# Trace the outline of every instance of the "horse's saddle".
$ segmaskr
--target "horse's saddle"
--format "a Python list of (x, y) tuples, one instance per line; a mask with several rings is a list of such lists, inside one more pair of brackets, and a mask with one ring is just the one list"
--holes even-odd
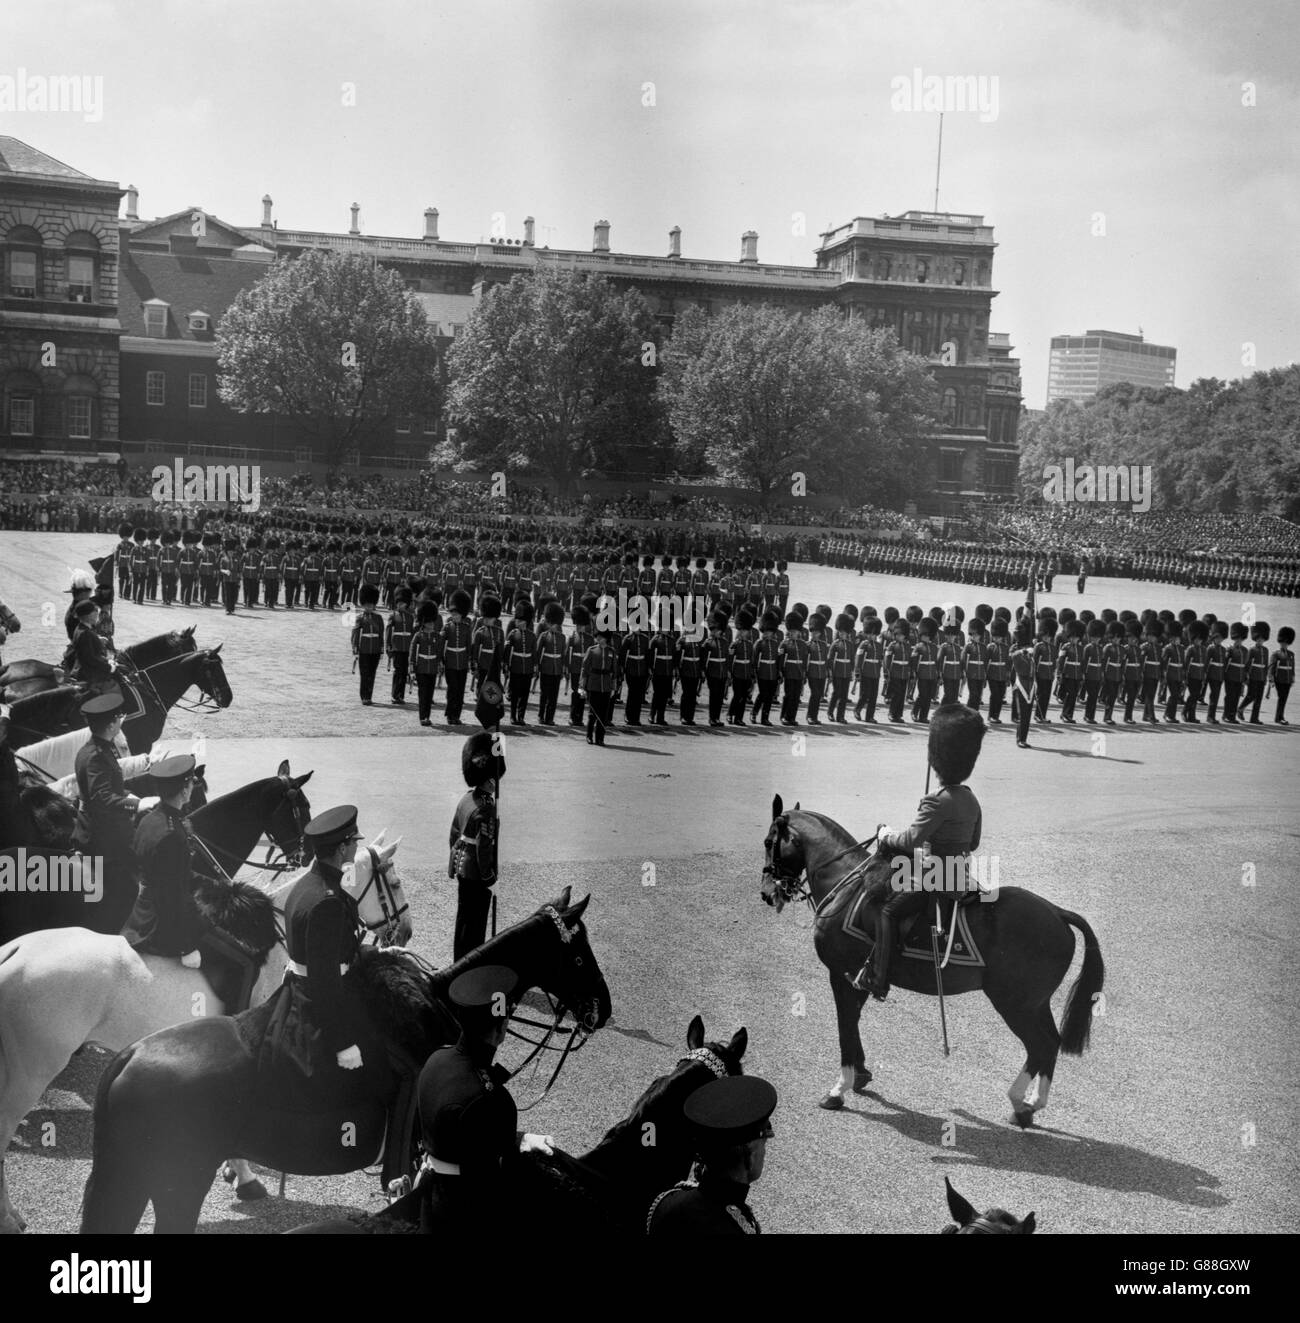
[[(876, 854), (844, 878), (827, 898), (817, 917), (818, 922), (839, 925), (848, 936), (874, 947), (879, 909), (890, 896), (891, 863), (889, 858)], [(944, 932), (940, 939), (941, 959), (946, 953), (948, 966), (984, 967), (985, 962), (975, 941), (966, 917), (968, 905), (978, 897), (978, 893), (967, 893), (954, 904), (938, 893), (931, 893), (929, 906), (903, 919), (900, 929), (903, 957), (934, 963), (930, 931), (938, 904), (943, 901)], [(949, 952), (948, 940), (949, 924), (956, 924)]]

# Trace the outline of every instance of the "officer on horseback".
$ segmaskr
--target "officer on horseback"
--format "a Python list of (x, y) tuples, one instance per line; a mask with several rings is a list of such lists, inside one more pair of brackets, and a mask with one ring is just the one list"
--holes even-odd
[(498, 821), (496, 799), (500, 780), (505, 774), (505, 759), (493, 751), (500, 734), (484, 730), (468, 738), (462, 750), (462, 773), (469, 789), (459, 802), (450, 829), (448, 876), (458, 882), (458, 899), (453, 942), (453, 960), (458, 960), (484, 943), (497, 873)]
[(113, 660), (105, 640), (96, 628), (99, 618), (99, 607), (90, 597), (78, 602), (73, 609), (77, 624), (63, 659), (63, 665), (72, 680), (88, 685), (97, 692), (101, 692), (114, 682)]
[[(284, 908), (285, 943), (289, 959), (284, 984), (272, 995), (262, 1054), (263, 1068), (273, 1071), (282, 1062), (304, 1080), (327, 1079), (336, 1068), (350, 1072), (364, 1066), (386, 1071), (383, 1052), (377, 1046), (366, 1012), (347, 978), (360, 949), (363, 930), (355, 901), (342, 889), (342, 871), (355, 860), (356, 844), (363, 837), (357, 830), (357, 808), (345, 804), (313, 817), (303, 832), (314, 849), (314, 864), (295, 882)], [(368, 1061), (362, 1051), (363, 1038), (375, 1061)]]
[(755, 1076), (724, 1076), (696, 1089), (685, 1101), (684, 1113), (695, 1137), (697, 1162), (690, 1179), (657, 1196), (650, 1206), (645, 1227), (650, 1234), (690, 1236), (756, 1234), (762, 1231), (747, 1202), (749, 1189), (763, 1174), (767, 1141), (774, 1134), (770, 1119), (779, 1100), (775, 1088), (767, 1081)]
[(421, 1227), (425, 1232), (450, 1231), (459, 1235), (502, 1229), (502, 1161), (512, 1154), (534, 1150), (552, 1154), (553, 1138), (516, 1132), (518, 1110), (505, 1085), (510, 1075), (492, 1060), (506, 1034), (508, 1021), (519, 994), (517, 974), (503, 965), (483, 965), (458, 975), (447, 991), (462, 1032), (457, 1044), (434, 1052), (421, 1071), (418, 1089), (419, 1113), (429, 1172), (421, 1182)]
[(166, 758), (149, 769), (162, 801), (143, 818), (135, 833), (133, 848), (141, 873), (141, 889), (122, 933), (135, 950), (180, 959), (185, 968), (202, 968), (225, 1006), (228, 1016), (247, 1009), (257, 969), (252, 952), (206, 919), (196, 903), (192, 852), (194, 840), (183, 813), (192, 791), (196, 762), (193, 754)]
[(890, 881), (893, 894), (881, 908), (874, 952), (852, 981), (854, 987), (883, 1001), (890, 988), (889, 969), (902, 919), (924, 910), (930, 898), (911, 866), (926, 845), (933, 856), (959, 861), (954, 869), (944, 868), (945, 887), (950, 881), (955, 892), (966, 891), (965, 856), (980, 844), (982, 817), (979, 801), (964, 783), (973, 772), (987, 727), (978, 712), (962, 704), (945, 704), (931, 720), (928, 744), (929, 761), (941, 785), (938, 791), (922, 798), (915, 821), (905, 832), (892, 832), (883, 824), (877, 837), (880, 856), (896, 855)]

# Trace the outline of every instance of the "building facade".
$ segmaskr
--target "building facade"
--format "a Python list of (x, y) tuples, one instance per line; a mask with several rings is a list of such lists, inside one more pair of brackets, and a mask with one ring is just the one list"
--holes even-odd
[(1176, 347), (1147, 344), (1142, 336), (1090, 328), (1081, 336), (1054, 336), (1050, 343), (1047, 404), (1059, 399), (1083, 401), (1095, 396), (1104, 387), (1120, 383), (1130, 383), (1138, 387), (1165, 388), (1174, 386)]
[[(537, 247), (531, 216), (519, 238), (467, 244), (441, 238), (437, 209), (426, 209), (420, 238), (362, 235), (355, 203), (347, 232), (283, 230), (274, 219), (272, 198), (263, 196), (261, 224), (239, 227), (194, 207), (152, 221), (139, 219), (137, 190), (89, 178), (12, 139), (0, 139), (0, 238), (6, 253), (6, 284), (0, 312), (6, 408), (0, 450), (116, 451), (156, 457), (271, 458), (308, 462), (313, 451), (292, 419), (236, 413), (222, 405), (217, 394), (217, 335), (226, 309), (278, 259), (317, 249), (366, 255), (401, 274), (439, 334), (440, 350), (451, 344), (488, 288), (540, 267), (598, 274), (641, 293), (666, 332), (688, 306), (710, 313), (737, 303), (763, 303), (799, 312), (829, 305), (895, 331), (902, 346), (928, 359), (943, 394), (942, 426), (926, 442), (932, 489), (942, 500), (1014, 491), (1021, 380), (1008, 338), (990, 330), (994, 238), (981, 217), (914, 212), (896, 218), (860, 219), (824, 235), (813, 267), (762, 264), (754, 231), (741, 235), (738, 261), (683, 257), (681, 230), (670, 229), (663, 257), (621, 253), (611, 247), (609, 221), (595, 222), (591, 251)], [(366, 464), (420, 464), (440, 437), (441, 419), (397, 417), (389, 434), (353, 460)], [(62, 375), (46, 373), (35, 356), (53, 338)]]

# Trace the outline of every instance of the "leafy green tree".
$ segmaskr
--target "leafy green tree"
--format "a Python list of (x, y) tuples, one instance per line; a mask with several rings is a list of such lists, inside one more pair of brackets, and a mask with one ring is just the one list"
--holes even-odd
[(423, 310), (398, 273), (361, 256), (315, 251), (273, 263), (263, 279), (239, 293), (218, 327), (219, 397), (236, 412), (271, 412), (292, 417), (334, 470), (348, 451), (387, 434), (395, 414), (434, 415), (441, 408), (436, 339)]

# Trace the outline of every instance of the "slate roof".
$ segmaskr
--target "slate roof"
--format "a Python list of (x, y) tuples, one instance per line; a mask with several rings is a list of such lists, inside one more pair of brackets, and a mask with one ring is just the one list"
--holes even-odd
[(0, 172), (54, 176), (77, 179), (90, 179), (91, 177), (11, 136), (0, 136)]
[[(229, 258), (155, 253), (135, 253), (124, 251), (120, 268), (119, 317), (124, 335), (145, 335), (143, 302), (157, 298), (170, 305), (166, 339), (210, 343), (223, 315), (238, 294), (261, 279), (269, 269), (268, 263)], [(211, 319), (210, 331), (193, 332), (189, 326), (189, 313), (203, 310)]]

